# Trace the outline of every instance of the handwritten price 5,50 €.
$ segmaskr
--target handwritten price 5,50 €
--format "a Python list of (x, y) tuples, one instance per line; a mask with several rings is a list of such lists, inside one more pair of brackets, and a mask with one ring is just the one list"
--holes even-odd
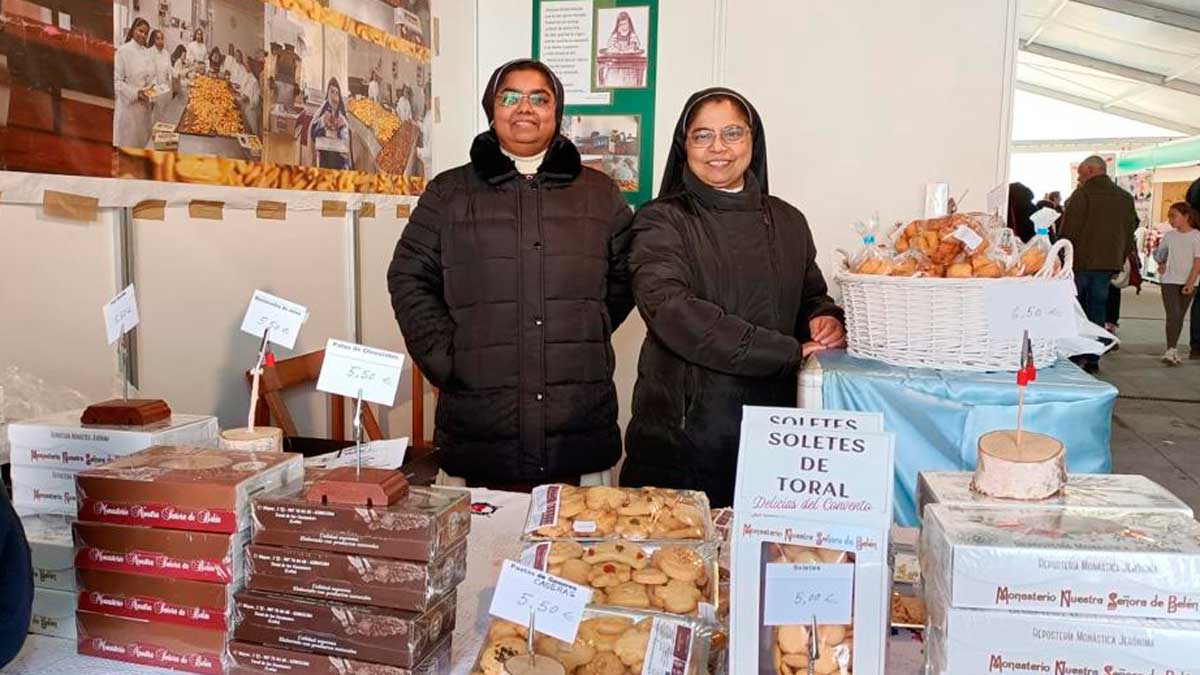
[(575, 621), (575, 614), (570, 611), (563, 611), (557, 605), (544, 600), (536, 601), (532, 593), (522, 592), (517, 601), (517, 605), (523, 607), (531, 607), (539, 614), (555, 615), (562, 611), (561, 617), (565, 620), (570, 621)]
[(264, 315), (259, 317), (257, 324), (258, 327), (265, 327), (270, 330), (271, 335), (286, 336), (291, 334), (291, 327), (283, 326), (278, 322)]
[(390, 375), (380, 378), (378, 373), (370, 369), (359, 366), (351, 366), (346, 372), (346, 378), (363, 382), (374, 382), (377, 380), (384, 384), (389, 384), (394, 380)]

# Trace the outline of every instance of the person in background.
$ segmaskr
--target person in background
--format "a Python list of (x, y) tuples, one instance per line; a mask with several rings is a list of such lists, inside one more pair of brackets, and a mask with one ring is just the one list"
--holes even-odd
[(186, 46), (185, 61), (185, 65), (192, 67), (200, 67), (204, 65), (208, 62), (208, 51), (204, 43), (204, 33), (202, 29), (198, 28), (193, 32), (193, 40)]
[[(317, 158), (317, 167), (348, 170), (351, 164), (349, 150), (350, 133), (345, 104), (337, 78), (330, 78), (327, 87), (327, 97), (315, 115), (310, 126), (310, 137), (313, 143)], [(346, 147), (345, 151), (329, 149), (319, 149), (315, 147), (317, 139), (342, 141)]]
[(218, 47), (214, 47), (209, 54), (208, 66), (210, 75), (216, 76), (220, 74), (227, 59), (221, 52)]
[(33, 595), (33, 573), (30, 550), (22, 525), (10, 502), (6, 489), (0, 489), (0, 651), (0, 668), (10, 663), (18, 654), (25, 641), (31, 619)]
[(373, 101), (379, 102), (380, 98), (380, 77), (377, 69), (372, 68), (368, 85), (368, 98)]
[[(1189, 360), (1200, 360), (1200, 302), (1193, 302), (1191, 307), (1190, 320), (1190, 347)], [(1190, 185), (1186, 195), (1186, 200), (1193, 209), (1200, 213), (1200, 177)]]
[(1174, 229), (1165, 233), (1154, 258), (1163, 266), (1160, 278), (1163, 305), (1166, 313), (1166, 333), (1167, 349), (1161, 360), (1169, 365), (1180, 365), (1181, 359), (1176, 349), (1184, 318), (1194, 300), (1197, 281), (1200, 276), (1200, 229), (1199, 214), (1186, 202), (1177, 202), (1168, 209), (1168, 221)]
[(843, 314), (829, 296), (810, 229), (802, 212), (769, 193), (765, 134), (761, 118), (747, 100), (731, 89), (711, 88), (693, 94), (684, 107), (676, 127), (658, 198), (642, 207), (635, 218), (630, 260), (636, 301), (648, 329), (639, 360), (620, 484), (705, 490), (714, 508), (731, 505), (735, 481), (742, 406), (796, 406), (796, 371), (808, 352), (845, 346)]
[(114, 145), (118, 147), (128, 147), (145, 148), (149, 142), (151, 127), (151, 102), (146, 92), (147, 88), (154, 84), (155, 68), (150, 49), (146, 49), (150, 31), (149, 23), (141, 17), (135, 19), (125, 37), (125, 41), (117, 51), (114, 60), (114, 76), (115, 102), (113, 130)]
[(1019, 182), (1014, 182), (1009, 185), (1008, 212), (1007, 225), (1022, 242), (1028, 242), (1035, 234), (1035, 229), (1031, 217), (1038, 209), (1033, 200), (1034, 194), (1031, 189)]
[[(1071, 241), (1074, 248), (1074, 262), (1075, 282), (1079, 301), (1088, 319), (1098, 326), (1104, 327), (1109, 289), (1113, 276), (1121, 270), (1129, 253), (1134, 250), (1134, 232), (1139, 222), (1132, 195), (1115, 184), (1107, 174), (1107, 165), (1101, 157), (1093, 155), (1085, 159), (1078, 167), (1079, 186), (1065, 204), (1060, 236)], [(1084, 355), (1072, 358), (1086, 371), (1093, 374), (1099, 371), (1100, 355)]]
[(398, 118), (403, 122), (411, 121), (413, 116), (412, 111), (412, 105), (410, 100), (411, 96), (411, 91), (407, 84), (401, 87), (396, 100), (396, 113)]
[(154, 30), (150, 35), (148, 42), (155, 71), (155, 84), (171, 88), (173, 81), (173, 71), (171, 57), (165, 50), (165, 34), (159, 30)]
[[(1108, 290), (1105, 315), (1105, 330), (1114, 335), (1118, 334), (1120, 321), (1122, 294), (1124, 289), (1133, 286), (1140, 295), (1143, 280), (1139, 258), (1135, 248), (1128, 254), (1123, 268), (1113, 279)], [(1118, 351), (1120, 347), (1119, 342), (1112, 345), (1111, 351)]]
[(564, 103), (564, 87), (547, 66), (533, 59), (519, 59), (498, 67), (487, 84), (482, 103), (491, 127), (472, 142), (469, 164), (442, 173), (429, 183), (399, 241), (387, 276), (393, 307), (411, 357), (439, 391), (435, 442), (441, 449), (441, 483), (525, 490), (546, 482), (596, 484), (622, 455), (611, 335), (633, 309), (627, 258), (632, 212), (615, 184), (602, 173), (583, 167), (578, 149), (560, 132)]

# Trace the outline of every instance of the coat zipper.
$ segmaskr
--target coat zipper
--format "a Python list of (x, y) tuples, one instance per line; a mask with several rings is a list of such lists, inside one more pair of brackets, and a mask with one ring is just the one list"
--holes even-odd
[(693, 366), (685, 363), (684, 391), (682, 413), (680, 423), (680, 429), (686, 431), (688, 417), (692, 411), (693, 406), (697, 397), (694, 372)]
[[(538, 314), (544, 321), (546, 317), (545, 306), (546, 277), (545, 270), (545, 250), (546, 244), (542, 220), (541, 188), (536, 176), (530, 179), (530, 184), (535, 198), (536, 218), (538, 233), (538, 240), (541, 245), (539, 252), (539, 263), (541, 288), (539, 294), (539, 303)], [(542, 417), (541, 470), (544, 473), (549, 462), (549, 456), (546, 442), (545, 413), (545, 404), (539, 410)], [(546, 370), (545, 342), (543, 331), (540, 343), (542, 380), (538, 386), (545, 396)]]
[[(773, 219), (771, 215), (769, 202), (764, 197), (763, 204), (764, 222), (766, 229), (768, 248), (768, 256), (772, 273), (771, 277), (774, 288), (771, 289), (773, 297), (779, 298), (780, 277), (775, 240), (775, 228)], [(778, 303), (771, 303), (773, 323), (778, 324)]]
[(523, 213), (523, 192), (519, 183), (515, 192), (517, 200), (517, 235), (518, 247), (517, 286), (516, 291), (518, 315), (518, 338), (517, 342), (518, 352), (517, 362), (518, 366), (518, 435), (521, 445), (524, 446), (525, 428), (525, 410), (524, 399), (527, 393), (524, 364), (524, 304), (523, 300), (524, 282), (524, 270), (522, 249), (524, 240), (523, 235), (524, 230)]

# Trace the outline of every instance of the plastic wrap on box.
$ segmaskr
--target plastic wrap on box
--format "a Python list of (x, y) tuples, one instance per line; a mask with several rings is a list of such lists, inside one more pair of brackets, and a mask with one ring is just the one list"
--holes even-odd
[(537, 486), (531, 493), (530, 506), (527, 514), (524, 539), (528, 541), (563, 538), (586, 540), (620, 540), (639, 541), (662, 540), (691, 540), (714, 541), (718, 538), (712, 522), (708, 498), (703, 492), (649, 487), (637, 488), (623, 488), (603, 486), (581, 487), (559, 484)]
[(167, 420), (144, 426), (83, 425), (80, 421), (82, 410), (74, 410), (48, 416), (11, 423), (8, 430), (13, 465), (68, 469), (76, 471), (97, 466), (155, 445), (180, 445), (215, 446), (218, 434), (218, 422), (214, 416), (175, 414)]
[(76, 547), (75, 568), (128, 573), (224, 584), (235, 584), (243, 578), (244, 556), (240, 553), (249, 540), (249, 530), (234, 534), (195, 532), (83, 522), (73, 524)]
[[(305, 548), (360, 555), (423, 561), (438, 557), (467, 536), (471, 523), (469, 491), (444, 488), (410, 486), (408, 496), (396, 504), (384, 507), (372, 507), (332, 504), (315, 504), (306, 500), (304, 490), (292, 489), (258, 497), (253, 501), (252, 510), (255, 543), (276, 546)], [(314, 472), (310, 471), (306, 481), (310, 481)]]
[[(535, 635), (534, 651), (559, 661), (569, 673), (664, 673), (672, 675), (704, 675), (708, 672), (709, 652), (713, 635), (712, 628), (700, 621), (684, 617), (614, 609), (587, 608), (575, 641), (569, 644), (545, 635)], [(506, 621), (493, 620), (472, 671), (489, 675), (500, 673), (505, 660), (528, 654), (526, 627)]]
[(418, 613), (305, 599), (244, 590), (236, 598), (238, 623), (234, 638), (241, 641), (411, 669), (422, 662), (455, 627), (457, 595), (453, 590), (424, 612)]
[(13, 505), (20, 509), (39, 510), (74, 515), (78, 508), (78, 503), (75, 485), (75, 472), (67, 469), (49, 468), (41, 468), (13, 465), (11, 471)]
[(79, 654), (129, 663), (165, 668), (204, 675), (225, 675), (224, 660), (226, 633), (222, 630), (214, 630), (79, 611), (76, 615), (77, 633), (77, 650)]
[(351, 555), (333, 552), (266, 546), (255, 544), (246, 548), (247, 589), (421, 612), (427, 610), (465, 579), (467, 542), (463, 542), (433, 561), (419, 562)]
[(35, 587), (29, 632), (58, 638), (75, 639), (76, 635), (75, 615), (76, 611), (76, 596), (74, 592)]
[(245, 642), (233, 642), (227, 647), (229, 675), (445, 675), (451, 671), (451, 638), (448, 634), (420, 663), (411, 668), (389, 666), (340, 657), (305, 653)]
[(970, 489), (974, 474), (970, 472), (921, 472), (918, 476), (917, 495), (918, 513), (923, 514), (927, 504), (940, 503), (967, 506), (990, 506), (1027, 509), (1060, 509), (1065, 507), (1116, 510), (1120, 511), (1175, 512), (1194, 517), (1193, 510), (1165, 488), (1142, 475), (1069, 474), (1066, 485), (1058, 494), (1043, 500), (1014, 500), (990, 497)]
[(592, 605), (607, 606), (701, 617), (710, 621), (716, 620), (719, 545), (715, 542), (580, 542), (570, 539), (528, 544), (521, 554), (521, 563), (593, 589)]
[(1200, 524), (1183, 514), (1164, 512), (1151, 513), (1067, 508), (1055, 511), (969, 507), (935, 504), (928, 507), (921, 537), (921, 565), (923, 577), (947, 590), (952, 607), (1057, 613), (1169, 618), (1187, 620), (1200, 619)]
[(79, 519), (89, 521), (206, 532), (234, 533), (250, 528), (250, 501), (257, 494), (301, 483), (303, 475), (302, 457), (298, 454), (263, 452), (251, 453), (184, 446), (156, 446), (79, 473), (76, 477), (80, 501)]
[(235, 585), (86, 569), (79, 569), (77, 573), (79, 585), (78, 606), (83, 610), (131, 618), (173, 623), (201, 628), (232, 631), (234, 623), (234, 592), (238, 589)]
[(75, 520), (74, 515), (18, 509), (18, 513), (30, 547), (34, 586), (61, 591), (74, 591), (76, 587), (74, 565), (74, 543), (72, 533), (72, 525)]
[(947, 598), (935, 587), (927, 587), (929, 622), (926, 632), (926, 672), (930, 675), (990, 675), (996, 673), (1047, 673), (1053, 675), (1095, 674), (1100, 675), (1158, 675), (1195, 673), (1200, 667), (1200, 623), (1162, 619), (1122, 618), (952, 608), (947, 606)]

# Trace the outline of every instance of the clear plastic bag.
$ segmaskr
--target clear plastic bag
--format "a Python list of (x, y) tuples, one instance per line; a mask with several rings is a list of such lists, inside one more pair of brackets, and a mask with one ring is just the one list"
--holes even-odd
[(580, 487), (557, 484), (536, 487), (531, 494), (530, 507), (527, 515), (524, 539), (528, 541), (565, 538), (594, 541), (605, 540), (643, 541), (660, 540), (693, 540), (714, 541), (716, 537), (707, 497), (703, 492), (649, 487), (639, 488), (621, 488), (604, 486)]
[(1044, 267), (1052, 246), (1049, 236), (1049, 227), (1057, 219), (1058, 215), (1053, 209), (1043, 208), (1031, 216), (1035, 229), (1035, 236), (1021, 248), (1017, 262), (1018, 269), (1014, 274), (1020, 276), (1031, 276), (1040, 272)]
[(850, 261), (850, 271), (857, 274), (886, 275), (892, 272), (891, 253), (887, 244), (887, 237), (881, 236), (879, 219), (876, 214), (867, 222), (860, 221), (854, 224), (854, 228), (862, 240), (863, 247)]

